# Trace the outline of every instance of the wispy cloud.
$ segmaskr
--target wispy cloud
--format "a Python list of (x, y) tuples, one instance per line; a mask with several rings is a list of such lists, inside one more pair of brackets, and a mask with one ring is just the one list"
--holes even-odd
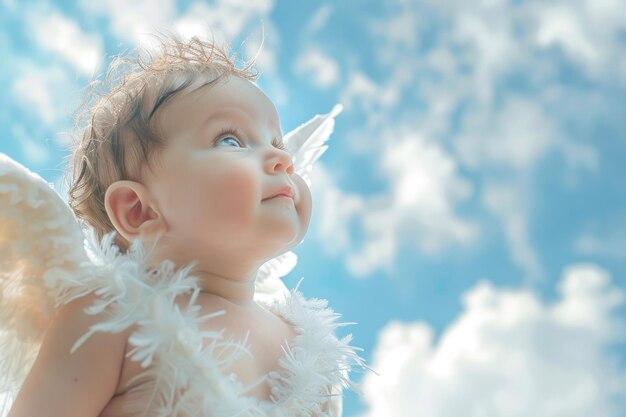
[(50, 128), (67, 125), (74, 108), (77, 94), (73, 94), (77, 89), (74, 83), (70, 80), (66, 71), (58, 66), (52, 66), (47, 68), (38, 66), (33, 63), (24, 61), (20, 63), (20, 74), (12, 83), (10, 90), (16, 103), (30, 119), (34, 116)]
[(501, 222), (506, 240), (514, 263), (523, 268), (527, 282), (537, 282), (545, 278), (543, 268), (538, 253), (534, 248), (529, 233), (529, 206), (527, 200), (521, 200), (521, 196), (526, 194), (525, 178), (521, 177), (505, 184), (492, 182), (485, 184), (482, 200), (484, 206), (494, 214)]
[(604, 259), (617, 260), (626, 261), (626, 217), (623, 209), (617, 211), (612, 215), (605, 215), (600, 218), (593, 219), (584, 226), (582, 231), (572, 243), (572, 248), (578, 255), (597, 257)]
[(462, 162), (466, 165), (473, 168), (480, 168), (492, 165), (503, 167), (509, 167), (515, 170), (525, 170), (531, 167), (554, 146), (559, 142), (558, 131), (554, 125), (554, 121), (548, 116), (540, 104), (528, 97), (517, 97), (510, 94), (500, 108), (492, 112), (468, 111), (465, 115), (465, 128), (457, 138), (454, 144)]
[(533, 37), (537, 45), (542, 48), (558, 47), (575, 63), (579, 65), (592, 77), (601, 83), (603, 78), (617, 79), (626, 84), (626, 75), (625, 68), (626, 58), (625, 54), (626, 50), (621, 34), (626, 28), (626, 17), (623, 11), (623, 4), (618, 0), (599, 1), (589, 0), (584, 0), (573, 3), (568, 1), (562, 0), (548, 3), (536, 1), (530, 2), (522, 7), (523, 12), (533, 24)]
[(87, 0), (80, 0), (78, 4), (86, 16), (93, 17), (95, 16), (107, 18), (110, 26), (108, 31), (118, 38), (134, 43), (138, 43), (143, 40), (151, 40), (145, 36), (151, 33), (158, 29), (165, 29), (176, 15), (176, 0), (146, 0), (134, 2), (129, 2), (122, 0), (104, 0), (95, 2)]
[(327, 23), (334, 10), (333, 6), (329, 4), (325, 4), (320, 7), (317, 10), (311, 17), (309, 21), (306, 25), (306, 30), (309, 34), (313, 34), (321, 30)]
[(605, 258), (622, 260), (626, 260), (626, 232), (623, 228), (604, 233), (601, 235), (593, 235), (587, 234), (579, 236), (574, 242), (573, 249), (578, 253), (582, 255), (593, 256), (597, 256)]
[(217, 40), (231, 42), (242, 34), (249, 34), (249, 24), (260, 25), (261, 20), (269, 15), (275, 5), (273, 0), (258, 0), (247, 2), (231, 2), (220, 0), (212, 4), (197, 2), (192, 4), (176, 19), (174, 26), (179, 33), (185, 35), (189, 27), (193, 33), (201, 35), (211, 35), (207, 29), (211, 29)]
[(260, 72), (271, 77), (276, 70), (277, 62), (277, 49), (280, 44), (280, 34), (272, 22), (269, 16), (274, 7), (274, 0), (257, 0), (242, 3), (223, 1), (218, 1), (213, 4), (199, 2), (193, 3), (181, 14), (174, 19), (172, 25), (175, 31), (184, 38), (190, 38), (196, 36), (215, 40), (218, 45), (230, 45), (236, 48), (240, 47), (235, 43), (239, 38), (243, 43), (243, 51), (247, 60), (257, 57), (256, 66)]
[[(403, 83), (401, 77), (393, 77), (387, 82), (376, 81), (359, 70), (352, 70), (348, 75), (344, 87), (340, 93), (339, 100), (349, 110), (357, 111), (365, 113), (364, 123), (366, 123), (368, 128), (375, 127), (379, 128), (389, 126), (392, 118), (388, 117), (400, 102), (400, 96)], [(370, 142), (376, 141), (376, 137), (371, 134), (366, 136)]]
[[(577, 170), (598, 170), (598, 151), (593, 143), (584, 143), (566, 133), (570, 118), (588, 114), (589, 110), (565, 108), (570, 93), (564, 93), (580, 87), (568, 85), (559, 74), (563, 65), (571, 65), (599, 86), (620, 81), (622, 64), (619, 57), (626, 57), (626, 47), (620, 37), (626, 25), (626, 20), (618, 11), (618, 1), (594, 2), (585, 0), (575, 4), (568, 2), (485, 2), (473, 4), (457, 0), (423, 2), (405, 0), (385, 4), (379, 17), (368, 21), (373, 53), (381, 67), (387, 69), (383, 76), (374, 78), (357, 69), (348, 68), (346, 86), (339, 96), (348, 109), (362, 114), (368, 128), (365, 142), (380, 143), (386, 130), (410, 121), (416, 134), (410, 140), (418, 141), (421, 136), (429, 142), (440, 143), (442, 149), (457, 165), (470, 172), (474, 181), (489, 184), (500, 184), (503, 188), (480, 187), (478, 200), (501, 220), (513, 261), (524, 269), (527, 276), (540, 276), (543, 267), (532, 242), (532, 222), (536, 220), (530, 206), (523, 208), (503, 209), (495, 196), (505, 189), (511, 199), (520, 202), (531, 200), (533, 172), (552, 152), (562, 155), (565, 163), (555, 169), (564, 171), (564, 181), (574, 183)], [(446, 238), (447, 228), (442, 228), (440, 241), (451, 243), (456, 240)], [(376, 145), (363, 147), (375, 151)], [(419, 187), (419, 183), (412, 182), (410, 187)]]
[(46, 148), (38, 141), (29, 136), (29, 135), (23, 125), (18, 124), (14, 124), (11, 132), (14, 138), (19, 144), (24, 155), (29, 162), (31, 167), (40, 165), (50, 159), (50, 155)]
[(29, 32), (41, 50), (47, 52), (52, 52), (69, 64), (82, 75), (91, 76), (101, 67), (104, 56), (102, 41), (98, 35), (85, 33), (80, 27), (77, 21), (62, 14), (58, 11), (49, 8), (39, 7), (25, 14)]
[(340, 69), (338, 63), (319, 49), (310, 47), (300, 53), (294, 65), (296, 72), (301, 75), (310, 79), (313, 84), (321, 88), (328, 88), (338, 84), (340, 77)]

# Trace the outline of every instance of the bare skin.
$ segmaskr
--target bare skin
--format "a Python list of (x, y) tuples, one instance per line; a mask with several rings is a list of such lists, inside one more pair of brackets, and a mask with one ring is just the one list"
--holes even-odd
[[(254, 357), (241, 360), (224, 374), (234, 372), (244, 384), (251, 384), (272, 371), (279, 370), (278, 359), (283, 355), (282, 346), (292, 343), (295, 332), (291, 325), (254, 302), (254, 283), (258, 270), (266, 261), (290, 250), (301, 242), (307, 232), (311, 211), (311, 196), (307, 185), (294, 171), (290, 154), (276, 147), (282, 139), (276, 109), (265, 94), (251, 82), (233, 76), (212, 86), (199, 88), (203, 80), (176, 95), (156, 112), (156, 117), (168, 142), (162, 157), (162, 163), (156, 173), (145, 169), (142, 182), (118, 181), (106, 189), (105, 204), (107, 212), (118, 233), (129, 241), (141, 238), (149, 249), (154, 244), (149, 260), (152, 266), (167, 258), (182, 266), (196, 260), (194, 275), (200, 277), (201, 296), (197, 300), (204, 314), (224, 309), (227, 314), (203, 323), (203, 330), (225, 330), (225, 336), (240, 340), (249, 332), (248, 345)], [(69, 356), (69, 348), (90, 326), (104, 317), (86, 316), (81, 310), (91, 302), (91, 295), (62, 307), (62, 315), (51, 329), (49, 336), (8, 417), (27, 417), (38, 415), (73, 417), (106, 416), (123, 417), (122, 407), (130, 398), (128, 381), (145, 369), (125, 356), (132, 348), (126, 341), (135, 327), (117, 335), (101, 334), (86, 342), (80, 355)], [(270, 400), (269, 387), (266, 381), (246, 394), (262, 400)], [(285, 185), (292, 188), (293, 198), (269, 198)], [(236, 127), (237, 133), (223, 133), (228, 127)], [(186, 296), (176, 301), (186, 305)]]

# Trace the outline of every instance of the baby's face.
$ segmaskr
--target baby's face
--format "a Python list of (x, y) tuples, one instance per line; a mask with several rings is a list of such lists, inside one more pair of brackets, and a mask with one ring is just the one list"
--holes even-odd
[[(273, 145), (282, 143), (280, 124), (275, 107), (266, 95), (252, 82), (232, 76), (213, 85), (190, 92), (183, 90), (157, 112), (158, 121), (167, 142), (163, 155), (163, 168), (154, 173), (146, 173), (145, 184), (158, 204), (158, 208), (168, 227), (162, 241), (166, 242), (170, 255), (181, 263), (209, 257), (215, 260), (226, 259), (244, 262), (267, 260), (287, 251), (301, 242), (307, 230), (311, 212), (311, 198), (309, 188), (299, 175), (294, 173), (291, 156)], [(266, 199), (288, 186), (293, 190), (293, 198), (282, 197)]]

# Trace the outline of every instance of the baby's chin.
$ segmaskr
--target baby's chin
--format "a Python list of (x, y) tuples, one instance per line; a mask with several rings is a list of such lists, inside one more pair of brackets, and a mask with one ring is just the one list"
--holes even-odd
[(308, 231), (309, 222), (310, 218), (307, 212), (307, 217), (305, 218), (299, 216), (297, 223), (289, 226), (290, 231), (284, 230), (281, 236), (275, 236), (275, 241), (268, 246), (273, 246), (276, 256), (280, 255), (293, 249), (302, 243)]
[(299, 245), (304, 239), (307, 233), (310, 219), (310, 215), (305, 219), (300, 219), (299, 229), (296, 235), (292, 241), (287, 244), (288, 250), (290, 250)]
[(280, 248), (275, 251), (274, 252), (267, 260), (269, 260), (284, 254), (290, 251), (300, 245), (302, 242), (306, 233), (302, 233), (298, 234), (297, 238), (286, 244)]

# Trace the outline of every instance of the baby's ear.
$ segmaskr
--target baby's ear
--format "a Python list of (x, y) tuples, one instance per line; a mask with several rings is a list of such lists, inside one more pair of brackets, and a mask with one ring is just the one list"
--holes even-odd
[(144, 185), (133, 181), (122, 180), (115, 182), (109, 186), (105, 194), (105, 209), (111, 221), (120, 235), (130, 242), (139, 237), (146, 237), (153, 236), (163, 231), (165, 227), (164, 219), (161, 215), (153, 201), (150, 192)]

